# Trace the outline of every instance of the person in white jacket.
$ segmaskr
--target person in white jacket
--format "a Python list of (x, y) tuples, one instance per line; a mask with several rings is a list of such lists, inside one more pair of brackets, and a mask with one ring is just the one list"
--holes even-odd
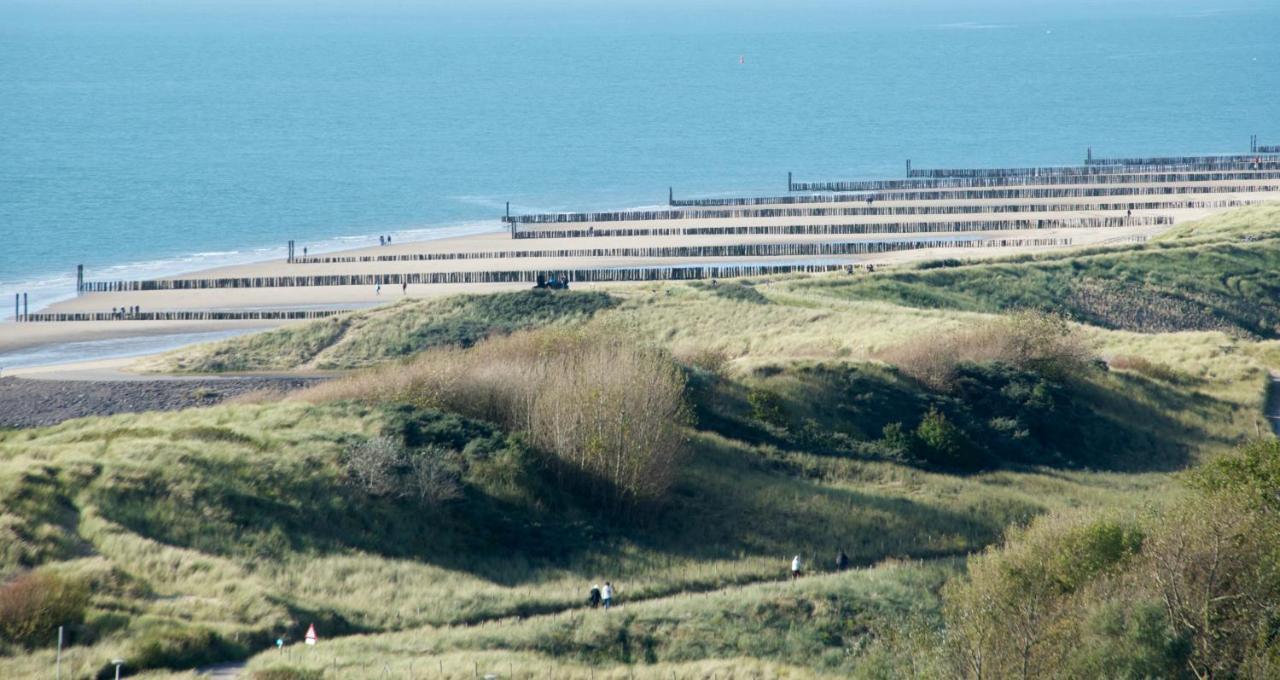
[(801, 576), (802, 563), (800, 555), (796, 555), (793, 559), (791, 565), (791, 573), (793, 580), (797, 579)]
[(611, 607), (614, 591), (611, 583), (606, 581), (602, 591), (602, 598), (604, 607), (607, 611)]

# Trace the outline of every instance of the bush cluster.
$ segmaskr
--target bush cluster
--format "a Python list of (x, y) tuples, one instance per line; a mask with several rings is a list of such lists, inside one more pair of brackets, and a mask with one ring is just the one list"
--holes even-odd
[[(560, 329), (543, 329), (490, 339), (468, 349), (449, 348), (426, 352), (403, 364), (380, 367), (322, 385), (302, 394), (302, 398), (318, 401), (358, 399), (409, 403), (420, 407), (437, 408), (488, 421), (527, 436), (530, 442), (546, 453), (566, 483), (582, 489), (603, 509), (618, 511), (661, 499), (673, 482), (685, 452), (684, 426), (688, 421), (683, 373), (664, 352), (634, 344), (618, 336)], [(395, 459), (396, 454), (383, 452), (372, 457), (382, 460)]]
[(1280, 574), (1275, 567), (1280, 551), (1280, 441), (1274, 438), (1244, 446), (1239, 452), (1210, 463), (1187, 477), (1192, 491), (1142, 520), (1085, 513), (1051, 515), (1037, 520), (1029, 529), (1011, 531), (1004, 545), (969, 560), (969, 576), (944, 588), (948, 663), (958, 677), (1278, 677), (1280, 671)]
[(439, 446), (431, 446), (410, 450), (400, 441), (391, 437), (382, 436), (361, 441), (347, 448), (343, 462), (351, 484), (372, 496), (383, 497), (412, 498), (425, 505), (435, 505), (462, 497), (461, 471), (456, 459), (457, 453)]
[(1079, 332), (1060, 316), (1024, 311), (967, 329), (941, 336), (924, 336), (880, 353), (878, 357), (933, 390), (945, 393), (954, 389), (960, 367), (966, 364), (1002, 364), (1056, 379), (1065, 379), (1090, 368), (1092, 356), (1088, 346)]
[(83, 583), (46, 571), (30, 571), (19, 575), (0, 587), (0, 641), (28, 648), (56, 643), (58, 626), (74, 626), (83, 622), (89, 599), (88, 587)]

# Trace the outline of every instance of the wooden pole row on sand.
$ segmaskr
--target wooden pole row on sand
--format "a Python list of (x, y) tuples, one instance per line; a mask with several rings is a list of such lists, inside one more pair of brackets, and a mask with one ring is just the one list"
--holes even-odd
[(1120, 186), (1088, 187), (1054, 187), (967, 189), (952, 189), (928, 191), (885, 191), (856, 194), (800, 195), (789, 196), (674, 200), (669, 203), (670, 207), (713, 207), (857, 202), (870, 200), (890, 201), (1029, 199), (1208, 194), (1217, 193), (1252, 193), (1280, 191), (1280, 183), (1243, 185), (1224, 187), (1200, 185)]
[[(570, 249), (426, 253), (411, 253), (392, 255), (360, 256), (320, 256), (297, 261), (302, 264), (325, 264), (367, 262), (441, 261), (491, 259), (617, 258), (720, 257), (768, 257), (802, 255), (838, 255), (879, 253), (935, 247), (971, 247), (972, 243), (986, 240), (970, 238), (966, 239), (938, 239), (907, 241), (869, 241), (810, 243), (767, 243), (747, 244), (590, 248)], [(1030, 243), (1026, 245), (1059, 245), (1056, 243)], [(1028, 239), (1033, 241), (1054, 239)]]
[(886, 222), (851, 224), (753, 225), (720, 226), (595, 228), (542, 228), (526, 230), (518, 235), (520, 239), (548, 238), (553, 239), (603, 237), (680, 236), (793, 235), (843, 235), (904, 234), (991, 231), (1009, 231), (1066, 228), (1104, 228), (1134, 226), (1159, 226), (1173, 224), (1173, 218), (1166, 216), (1138, 216), (1134, 217), (1088, 217), (1032, 220), (1025, 219), (925, 222)]
[[(550, 274), (564, 277), (567, 281), (610, 282), (671, 280), (692, 280), (710, 278), (727, 278), (776, 274), (832, 271), (845, 265), (791, 264), (754, 264), (750, 265), (687, 265), (573, 269), (558, 269), (368, 274), (352, 274), (204, 279), (176, 279), (86, 282), (86, 290), (98, 292), (127, 292), (168, 290), (237, 289), (339, 286), (506, 283), (533, 283)], [(991, 239), (955, 242), (951, 247), (986, 248), (1070, 245), (1071, 239)]]
[(1237, 180), (1270, 180), (1280, 178), (1280, 170), (1239, 169), (1227, 171), (1180, 171), (1153, 173), (1134, 173), (1090, 175), (965, 177), (913, 178), (904, 179), (798, 182), (792, 184), (792, 192), (859, 192), (893, 190), (956, 188), (974, 188), (1053, 185), (1095, 185), (1224, 181)]
[(1226, 208), (1254, 204), (1264, 199), (1223, 199), (1210, 201), (1190, 200), (1133, 201), (1087, 204), (1059, 203), (986, 205), (934, 205), (823, 207), (743, 207), (705, 210), (691, 209), (530, 214), (503, 218), (524, 224), (553, 224), (652, 221), (675, 221), (691, 219), (750, 219), (818, 216), (842, 217), (849, 216), (885, 216), (952, 215), (991, 213), (1042, 213), (1065, 212)]
[(1054, 166), (1010, 168), (944, 168), (912, 169), (907, 177), (936, 178), (966, 177), (1065, 176), (1082, 176), (1142, 172), (1158, 172), (1174, 170), (1191, 171), (1218, 171), (1280, 168), (1280, 157), (1269, 156), (1249, 161), (1229, 161), (1188, 164), (1115, 165)]

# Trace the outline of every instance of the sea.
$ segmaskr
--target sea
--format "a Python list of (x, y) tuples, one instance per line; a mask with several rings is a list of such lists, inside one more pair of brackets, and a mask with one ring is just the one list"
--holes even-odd
[(558, 3), (551, 19), (507, 21), (492, 2), (461, 18), (399, 8), (364, 15), (334, 3), (278, 3), (263, 11), (248, 3), (0, 2), (0, 312), (11, 317), (14, 294), (28, 293), (32, 311), (74, 294), (74, 269), (84, 264), (87, 279), (141, 278), (284, 256), (289, 239), (313, 253), (371, 244), (388, 234), (397, 242), (497, 229), (503, 212), (631, 208), (664, 204), (670, 187), (677, 197), (783, 194), (788, 171), (798, 180), (900, 177), (909, 158), (915, 167), (1075, 164), (1086, 155), (1113, 156), (1245, 152), (1254, 133), (1263, 144), (1280, 144), (1280, 3), (1029, 3), (1073, 9), (1032, 11), (1016, 3), (988, 3), (968, 14), (962, 8), (858, 13), (854, 5), (795, 4), (802, 21), (788, 21), (784, 2), (758, 20), (731, 20), (740, 13), (764, 12), (762, 3), (705, 5), (694, 21), (681, 22), (679, 5)]

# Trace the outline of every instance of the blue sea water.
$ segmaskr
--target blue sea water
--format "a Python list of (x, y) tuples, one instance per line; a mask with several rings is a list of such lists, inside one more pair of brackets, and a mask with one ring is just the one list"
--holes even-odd
[(1098, 155), (1144, 155), (1247, 151), (1250, 134), (1280, 145), (1280, 8), (1261, 3), (1236, 12), (1191, 12), (1184, 7), (1112, 14), (1088, 9), (1068, 15), (1019, 14), (1009, 21), (920, 15), (865, 25), (845, 15), (834, 25), (796, 30), (669, 29), (660, 24), (577, 23), (559, 30), (493, 32), (481, 20), (441, 31), (424, 21), (312, 20), (305, 15), (240, 13), (205, 20), (179, 15), (148, 19), (0, 10), (0, 309), (8, 316), (14, 292), (29, 291), (34, 308), (72, 293), (74, 266), (84, 264), (90, 279), (153, 275), (280, 256), (290, 238), (317, 251), (365, 244), (388, 232), (400, 240), (495, 227), (507, 201), (515, 212), (663, 204), (670, 185), (678, 196), (784, 192), (787, 171), (802, 179), (900, 176), (907, 157), (918, 167), (1075, 163), (1090, 145)]

